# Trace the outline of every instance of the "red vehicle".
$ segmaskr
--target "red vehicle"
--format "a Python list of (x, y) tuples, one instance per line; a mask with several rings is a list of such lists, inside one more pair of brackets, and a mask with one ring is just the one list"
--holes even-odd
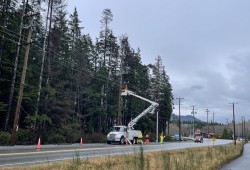
[(196, 136), (194, 140), (195, 143), (203, 143), (203, 137), (201, 136)]

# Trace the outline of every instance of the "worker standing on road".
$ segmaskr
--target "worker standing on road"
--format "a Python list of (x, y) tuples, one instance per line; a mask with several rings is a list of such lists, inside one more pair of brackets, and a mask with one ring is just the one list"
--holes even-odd
[(141, 132), (138, 134), (138, 144), (143, 144), (142, 137), (143, 139), (143, 136)]
[(160, 144), (163, 144), (163, 141), (165, 137), (163, 134), (164, 133), (161, 133), (160, 138)]
[(149, 135), (147, 133), (146, 137), (145, 144), (149, 144)]

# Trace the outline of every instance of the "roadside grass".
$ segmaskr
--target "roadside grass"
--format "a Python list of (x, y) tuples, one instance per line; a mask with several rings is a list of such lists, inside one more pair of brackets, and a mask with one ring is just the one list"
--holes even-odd
[(139, 150), (134, 150), (134, 154), (128, 155), (102, 157), (100, 158), (95, 158), (81, 159), (78, 151), (76, 151), (73, 160), (54, 163), (42, 164), (41, 165), (25, 167), (7, 168), (9, 170), (50, 170), (118, 170), (156, 170), (198, 170), (202, 169), (207, 170), (213, 170), (218, 169), (225, 164), (238, 157), (242, 155), (243, 149), (243, 144), (238, 144), (235, 146), (232, 144), (228, 145), (190, 148), (184, 149), (167, 151), (153, 152), (144, 152), (143, 147), (139, 147)]

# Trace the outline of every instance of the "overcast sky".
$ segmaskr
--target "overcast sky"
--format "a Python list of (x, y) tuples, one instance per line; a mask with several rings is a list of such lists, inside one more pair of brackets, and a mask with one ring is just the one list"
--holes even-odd
[(227, 121), (232, 121), (233, 115), (232, 102), (238, 103), (235, 107), (236, 121), (240, 121), (243, 115), (247, 120), (250, 119), (250, 75), (250, 9), (250, 0), (128, 0), (124, 1), (120, 0), (68, 0), (68, 12), (71, 13), (76, 5), (83, 28), (83, 34), (89, 34), (93, 38), (98, 37), (101, 25), (100, 21), (103, 9), (110, 8), (114, 16), (113, 21), (110, 26), (116, 36), (127, 34), (131, 44), (134, 49), (140, 48), (142, 60), (143, 64), (155, 63), (155, 58), (159, 55), (162, 57), (163, 63), (170, 78), (173, 89), (175, 108), (173, 113), (178, 114), (177, 97), (183, 97), (181, 108), (181, 115), (191, 115), (191, 105), (196, 105), (196, 117), (207, 122), (207, 115), (205, 110), (209, 108), (209, 120), (210, 122), (214, 111), (216, 121), (224, 123)]

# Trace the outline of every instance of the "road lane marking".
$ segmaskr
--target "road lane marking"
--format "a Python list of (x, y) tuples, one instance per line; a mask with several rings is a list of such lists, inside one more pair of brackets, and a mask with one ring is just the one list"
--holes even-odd
[[(109, 149), (113, 148), (117, 149), (116, 148), (120, 149), (121, 148), (127, 148), (125, 147), (106, 147), (104, 148), (81, 148), (83, 149), (79, 148), (71, 149), (64, 150), (60, 150), (44, 151), (35, 151), (25, 152), (19, 153), (21, 152), (11, 153), (5, 153), (1, 154), (0, 152), (0, 157), (3, 156), (11, 156), (20, 155), (33, 154), (37, 154), (52, 153), (68, 152), (77, 151), (86, 151), (101, 150)], [(140, 146), (136, 146), (133, 145), (131, 146), (128, 147), (138, 147)]]
[[(38, 163), (54, 162), (61, 161), (65, 161), (70, 160), (73, 158), (71, 157), (66, 157), (64, 158), (59, 159), (47, 160), (42, 161), (26, 162), (20, 163), (6, 164), (0, 165), (0, 167), (16, 166), (21, 165), (25, 165), (29, 164), (30, 165)], [(106, 153), (108, 154), (101, 154), (91, 155), (84, 157), (79, 157), (82, 159), (94, 158), (97, 157), (110, 156), (110, 153)], [(130, 151), (126, 153), (116, 153), (116, 155), (132, 154), (135, 152), (132, 151)]]

